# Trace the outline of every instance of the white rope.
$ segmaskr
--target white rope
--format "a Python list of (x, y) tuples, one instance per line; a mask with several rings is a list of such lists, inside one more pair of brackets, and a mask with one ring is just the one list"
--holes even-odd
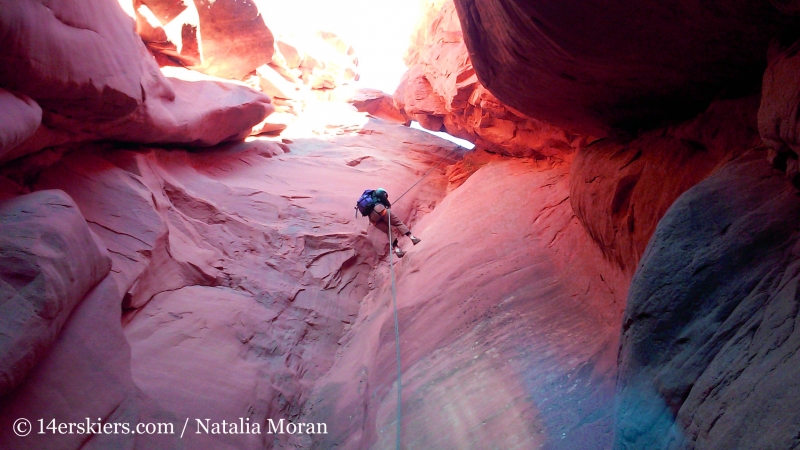
[[(402, 397), (402, 380), (400, 338), (396, 291), (395, 277), (393, 265), (393, 247), (391, 216), (391, 208), (386, 208), (387, 213), (388, 227), (388, 233), (390, 248), (389, 262), (390, 264), (391, 288), (393, 301), (394, 325), (396, 348), (397, 382), (397, 420), (396, 443), (396, 449), (400, 450), (401, 445)], [(456, 151), (458, 147), (456, 147), (436, 164), (408, 189), (395, 200), (395, 204), (404, 196), (409, 192), (452, 154)]]
[(395, 204), (412, 189), (433, 171), (437, 167), (453, 153), (460, 147), (456, 147), (436, 164), (408, 189), (402, 194), (394, 201)]
[(396, 449), (400, 450), (401, 440), (402, 401), (401, 388), (401, 357), (400, 342), (399, 325), (396, 292), (395, 277), (393, 267), (393, 260), (392, 255), (393, 251), (391, 225), (391, 210), (387, 207), (388, 231), (390, 250), (389, 260), (390, 264), (391, 286), (393, 301), (395, 338), (396, 342), (397, 384), (397, 420), (396, 443)]

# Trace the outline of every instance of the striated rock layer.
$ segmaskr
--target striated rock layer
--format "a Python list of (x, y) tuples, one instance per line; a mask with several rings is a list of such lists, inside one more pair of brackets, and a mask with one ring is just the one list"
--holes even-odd
[(736, 100), (717, 101), (705, 112), (692, 120), (668, 128), (649, 131), (628, 142), (606, 139), (597, 141), (579, 151), (571, 167), (570, 201), (576, 215), (607, 258), (631, 276), (658, 223), (675, 200), (685, 191), (710, 175), (731, 159), (759, 145), (760, 140), (756, 127), (756, 117), (759, 97), (748, 97)]
[(201, 146), (239, 139), (274, 110), (268, 97), (245, 87), (212, 81), (188, 82), (164, 77), (134, 30), (132, 21), (114, 0), (91, 0), (84, 2), (59, 3), (50, 7), (32, 0), (4, 3), (0, 21), (0, 46), (5, 50), (0, 57), (0, 87), (16, 95), (16, 101), (6, 94), (0, 98), (9, 108), (22, 109), (21, 101), (26, 103), (26, 113), (15, 118), (14, 128), (8, 128), (4, 121), (0, 163), (49, 147), (71, 143), (109, 139), (140, 143), (178, 143)]
[[(613, 433), (613, 396), (618, 329), (626, 288), (624, 276), (606, 262), (572, 213), (569, 198), (568, 164), (538, 165), (534, 160), (479, 156), (466, 158), (451, 175), (455, 180), (468, 173), (469, 178), (449, 194), (437, 208), (413, 228), (423, 241), (395, 264), (402, 367), (402, 443), (410, 448), (601, 448), (610, 446)], [(391, 448), (395, 440), (397, 389), (392, 304), (388, 267), (382, 268), (377, 289), (365, 297), (359, 317), (342, 341), (338, 357), (331, 371), (319, 381), (303, 415), (308, 421), (329, 421), (330, 435), (315, 438), (314, 447)]]
[(531, 116), (574, 131), (602, 136), (615, 128), (636, 129), (665, 119), (688, 118), (701, 111), (720, 93), (734, 94), (745, 86), (757, 87), (765, 66), (769, 41), (782, 34), (793, 34), (799, 19), (782, 16), (770, 2), (742, 0), (709, 3), (697, 0), (670, 2), (627, 0), (610, 4), (600, 1), (455, 0), (467, 44), (479, 79), (502, 102)]
[(70, 313), (89, 291), (109, 272), (111, 265), (106, 249), (90, 229), (73, 201), (62, 191), (41, 191), (5, 200), (0, 205), (0, 300), (0, 398), (18, 385), (43, 356), (59, 334)]
[[(60, 421), (86, 416), (133, 424), (156, 420), (181, 428), (186, 418), (235, 421), (242, 417), (265, 428), (268, 419), (297, 419), (316, 380), (332, 366), (340, 338), (351, 327), (373, 280), (372, 272), (389, 247), (383, 234), (353, 219), (353, 200), (365, 186), (382, 186), (397, 194), (451, 150), (452, 144), (407, 128), (375, 122), (342, 134), (336, 141), (298, 140), (289, 147), (259, 140), (191, 154), (183, 150), (86, 148), (68, 154), (36, 176), (35, 189), (62, 188), (74, 198), (89, 225), (107, 248), (113, 262), (110, 275), (73, 313), (54, 347), (20, 386), (1, 402), (0, 424), (9, 429), (16, 416), (58, 416)], [(227, 436), (191, 433), (181, 442), (189, 448), (272, 448), (288, 437), (264, 434)], [(411, 224), (432, 209), (444, 194), (445, 184), (439, 174), (418, 186), (396, 210)], [(3, 448), (81, 447), (81, 440), (43, 436), (27, 441), (3, 433)], [(174, 448), (174, 436), (127, 437), (97, 437), (97, 445), (133, 445), (138, 448)], [(120, 340), (119, 305), (129, 309), (123, 321), (127, 342)], [(60, 392), (65, 401), (47, 405), (44, 401)], [(93, 401), (81, 403), (94, 382)], [(88, 367), (100, 367), (101, 373), (87, 374)], [(78, 358), (86, 367), (70, 362)]]
[(631, 284), (623, 330), (620, 358), (619, 401), (616, 448), (679, 448), (742, 449), (791, 448), (796, 446), (800, 416), (795, 406), (799, 400), (797, 351), (800, 341), (797, 331), (797, 250), (800, 207), (795, 189), (756, 152), (735, 160), (679, 198), (660, 223)]
[(418, 25), (405, 58), (406, 63), (409, 68), (394, 95), (395, 105), (408, 117), (419, 122), (422, 127), (434, 131), (445, 131), (455, 136), (474, 142), (480, 148), (507, 155), (539, 158), (556, 157), (568, 153), (586, 144), (588, 137), (578, 135), (525, 115), (501, 102), (479, 82), (463, 38), (461, 28), (454, 4), (450, 0), (427, 2), (423, 17)]

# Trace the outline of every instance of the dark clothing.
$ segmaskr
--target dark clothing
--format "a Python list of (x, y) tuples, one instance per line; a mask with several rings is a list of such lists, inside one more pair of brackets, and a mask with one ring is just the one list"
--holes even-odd
[(391, 220), (391, 225), (395, 227), (399, 233), (398, 235), (394, 235), (392, 237), (396, 238), (402, 235), (410, 234), (409, 228), (400, 220), (398, 216), (393, 213), (389, 214), (389, 208), (380, 203), (375, 206), (373, 210), (368, 216), (371, 223), (376, 227), (388, 235), (389, 233), (389, 225), (388, 220)]

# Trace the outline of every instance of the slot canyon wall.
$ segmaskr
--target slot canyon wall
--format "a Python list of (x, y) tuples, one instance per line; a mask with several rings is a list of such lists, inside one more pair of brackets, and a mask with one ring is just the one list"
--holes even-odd
[[(502, 101), (523, 112), (572, 130), (611, 138), (580, 149), (572, 170), (571, 199), (575, 213), (608, 259), (632, 274), (621, 331), (615, 415), (615, 448), (793, 448), (797, 446), (798, 414), (790, 405), (798, 401), (796, 270), (796, 210), (797, 12), (796, 2), (679, 2), (672, 5), (623, 1), (618, 4), (476, 0), (455, 0), (478, 79)], [(706, 108), (705, 114), (677, 125), (686, 116)], [(762, 94), (748, 101), (748, 92)]]
[[(393, 95), (350, 86), (358, 77), (355, 49), (325, 30), (301, 42), (269, 30), (269, 12), (257, 1), (154, 0), (61, 2), (0, 0), (0, 383), (0, 449), (211, 448), (393, 448), (398, 417), (392, 277), (396, 280), (402, 371), (402, 433), (403, 448), (794, 448), (798, 445), (797, 265), (800, 171), (797, 127), (800, 9), (791, 2), (621, 2), (617, 3), (496, 0), (424, 0), (405, 60), (409, 70)], [(405, 258), (392, 258), (386, 236), (352, 215), (354, 201), (364, 188), (385, 187), (394, 200), (430, 170), (430, 174), (392, 207), (423, 241), (415, 246), (401, 237)], [(39, 420), (80, 423), (89, 419), (108, 424), (170, 423), (176, 433), (39, 433)], [(326, 423), (327, 434), (268, 434), (270, 422)], [(259, 433), (199, 433), (196, 419), (245, 425)], [(405, 126), (411, 121), (476, 143), (474, 152)], [(16, 434), (19, 417), (33, 422), (30, 436)]]

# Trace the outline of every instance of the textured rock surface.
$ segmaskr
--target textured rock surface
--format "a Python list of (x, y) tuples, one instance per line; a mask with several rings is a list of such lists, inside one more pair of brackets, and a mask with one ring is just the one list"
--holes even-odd
[(0, 207), (0, 329), (0, 396), (5, 395), (20, 382), (49, 349), (73, 309), (90, 289), (110, 271), (110, 261), (106, 250), (90, 230), (74, 202), (62, 191), (42, 191), (2, 201)]
[[(451, 175), (470, 173), (470, 177), (413, 229), (424, 240), (396, 264), (400, 335), (403, 375), (403, 443), (410, 448), (607, 448), (611, 442), (616, 345), (625, 281), (602, 257), (572, 213), (569, 203), (569, 177), (566, 163), (553, 167), (532, 161), (485, 157), (467, 157)], [(314, 443), (322, 449), (337, 444), (346, 448), (386, 448), (394, 445), (396, 421), (396, 375), (393, 323), (388, 269), (382, 268), (378, 287), (366, 297), (357, 321), (341, 342), (342, 348), (332, 371), (320, 380), (306, 410), (307, 421), (328, 420), (330, 433)]]
[(134, 31), (131, 20), (114, 0), (94, 0), (78, 3), (60, 3), (50, 8), (31, 0), (4, 3), (2, 18), (3, 39), (0, 43), (5, 50), (0, 58), (0, 85), (31, 98), (43, 108), (42, 126), (26, 141), (0, 155), (0, 161), (10, 160), (52, 146), (92, 140), (111, 139), (144, 143), (180, 143), (194, 145), (210, 145), (248, 135), (250, 128), (274, 110), (268, 97), (244, 87), (213, 81), (188, 82), (164, 77)]
[(634, 128), (667, 118), (690, 117), (702, 110), (723, 90), (749, 83), (756, 86), (765, 66), (768, 42), (779, 34), (797, 26), (797, 19), (782, 16), (769, 2), (741, 0), (710, 3), (697, 0), (682, 0), (676, 3), (630, 0), (615, 2), (558, 1), (528, 2), (524, 0), (456, 0), (471, 58), (481, 82), (504, 103), (536, 118), (579, 132), (600, 136), (612, 127)]
[(349, 100), (359, 111), (366, 112), (373, 116), (392, 122), (407, 124), (410, 122), (407, 116), (401, 112), (395, 107), (393, 99), (389, 94), (374, 89), (362, 88), (355, 92)]
[(0, 88), (0, 121), (3, 125), (0, 129), (0, 159), (8, 151), (17, 146), (33, 135), (41, 123), (42, 111), (38, 104), (27, 96), (14, 94)]
[[(331, 140), (295, 140), (289, 154), (275, 143), (256, 141), (195, 153), (178, 150), (93, 150), (70, 153), (40, 175), (36, 188), (63, 187), (77, 200), (89, 223), (108, 247), (113, 263), (111, 278), (117, 283), (116, 301), (137, 309), (125, 316), (125, 332), (133, 350), (132, 371), (135, 384), (178, 418), (198, 417), (229, 421), (244, 417), (263, 426), (267, 418), (297, 419), (315, 380), (331, 367), (339, 340), (357, 316), (361, 299), (369, 290), (373, 271), (387, 247), (382, 234), (353, 219), (353, 199), (367, 186), (381, 185), (393, 192), (399, 192), (450, 150), (452, 144), (400, 126), (372, 122)], [(407, 205), (396, 210), (411, 222), (431, 210), (445, 192), (443, 178), (433, 176), (407, 196)], [(186, 447), (243, 448), (272, 447), (274, 438), (284, 442), (287, 436), (192, 436), (185, 440)]]
[[(33, 450), (46, 448), (75, 449), (140, 448), (145, 449), (164, 448), (177, 449), (184, 448), (178, 434), (184, 423), (174, 415), (161, 409), (153, 400), (148, 398), (134, 385), (131, 375), (130, 347), (123, 335), (119, 319), (119, 294), (112, 278), (107, 277), (85, 296), (69, 317), (53, 347), (19, 387), (10, 394), (0, 399), (0, 444), (4, 449)], [(46, 429), (44, 434), (40, 434), (40, 417), (45, 427), (55, 418), (57, 424), (63, 423), (84, 424), (89, 423), (118, 424), (116, 433), (98, 432), (98, 426), (94, 425), (94, 434), (79, 433), (73, 425), (73, 433), (53, 433)], [(20, 438), (10, 431), (18, 418), (28, 418), (35, 427), (30, 435)], [(146, 434), (143, 427), (136, 435), (136, 424), (163, 424), (172, 426), (172, 433)], [(129, 432), (123, 432), (122, 424), (129, 425)]]
[(256, 2), (248, 0), (121, 0), (126, 3), (132, 3), (137, 32), (162, 65), (184, 65), (210, 75), (231, 79), (241, 80), (258, 67), (271, 62), (274, 51), (274, 36), (265, 23), (263, 14)]
[[(797, 2), (615, 2), (460, 0), (461, 21), (451, 0), (429, 0), (406, 59), (410, 69), (392, 99), (380, 92), (348, 91), (358, 63), (353, 48), (332, 33), (274, 39), (253, 0), (152, 0), (51, 3), (0, 0), (0, 162), (45, 149), (0, 169), (0, 250), (0, 448), (388, 448), (395, 440), (395, 355), (386, 236), (351, 217), (354, 198), (367, 186), (401, 193), (451, 150), (451, 144), (356, 113), (354, 108), (403, 123), (412, 118), (430, 130), (446, 130), (487, 150), (453, 157), (393, 207), (423, 240), (396, 263), (403, 371), (403, 443), (410, 448), (609, 448), (687, 448), (790, 448), (797, 445), (796, 274), (798, 197), (776, 166), (800, 187), (797, 126), (797, 45), (788, 30)], [(19, 440), (9, 431), (18, 417), (136, 423), (158, 421), (181, 429), (186, 418), (267, 425), (267, 419), (327, 422), (330, 434), (316, 437), (265, 434), (164, 436), (106, 435), (40, 435)], [(749, 96), (767, 59), (766, 43), (773, 38), (758, 117), (759, 132), (770, 150), (742, 154), (757, 145), (756, 114), (759, 98)], [(188, 148), (240, 140), (251, 132), (282, 135), (281, 143), (263, 137), (202, 150)], [(166, 64), (177, 63), (244, 81), (233, 83)], [(694, 116), (709, 105), (704, 114), (644, 132), (635, 127)], [(59, 209), (24, 223), (11, 220), (43, 209)], [(626, 315), (622, 320), (630, 278), (637, 267)], [(532, 118), (525, 114), (577, 130), (582, 136)], [(317, 101), (350, 97), (351, 104)], [(595, 142), (590, 133), (616, 136)], [(162, 149), (134, 145), (179, 144)], [(95, 140), (124, 141), (72, 145)]]
[(758, 145), (760, 140), (756, 128), (757, 96), (738, 100), (717, 101), (703, 114), (688, 122), (668, 128), (644, 133), (626, 144), (610, 140), (601, 140), (579, 151), (571, 167), (571, 183), (570, 201), (576, 215), (606, 256), (630, 275), (634, 272), (641, 256), (655, 229), (658, 222), (679, 195), (708, 176), (731, 158), (737, 156)]
[(754, 153), (733, 162), (680, 197), (661, 221), (631, 284), (623, 330), (620, 360), (617, 448), (794, 448), (800, 419), (796, 405), (800, 398), (797, 352), (800, 342), (797, 331), (797, 255), (800, 206), (796, 192), (779, 172), (769, 167), (762, 154)]
[(258, 67), (271, 61), (274, 52), (273, 47), (274, 37), (264, 22), (264, 18), (255, 2), (251, 0), (194, 0), (199, 17), (202, 46), (202, 63), (194, 69), (216, 76), (233, 79), (241, 79)]
[(136, 56), (142, 43), (133, 31), (131, 22), (115, 0), (88, 0), (84, 2), (61, 2), (44, 4), (36, 0), (2, 1), (0, 46), (4, 50), (0, 56), (0, 85), (35, 99), (45, 110), (88, 120), (117, 119), (133, 112), (144, 99), (140, 85), (145, 69)]
[(800, 185), (800, 169), (798, 165), (798, 155), (800, 155), (800, 130), (797, 113), (800, 102), (800, 84), (797, 80), (797, 74), (800, 69), (800, 56), (796, 53), (800, 47), (800, 40), (784, 50), (776, 43), (771, 49), (770, 63), (764, 75), (762, 91), (762, 100), (758, 116), (758, 122), (759, 130), (765, 144), (773, 150), (772, 160), (775, 167), (785, 171), (796, 185)]
[(586, 143), (586, 139), (522, 114), (501, 103), (479, 83), (462, 36), (460, 25), (453, 1), (433, 1), (427, 3), (424, 15), (416, 31), (405, 59), (409, 69), (394, 95), (395, 103), (400, 110), (424, 127), (433, 131), (446, 131), (455, 136), (468, 140), (489, 151), (515, 156), (549, 157), (571, 152)]
[(118, 120), (99, 123), (88, 123), (63, 116), (49, 115), (47, 127), (40, 128), (40, 136), (46, 136), (46, 145), (34, 137), (30, 142), (40, 147), (106, 139), (138, 143), (161, 144), (186, 144), (196, 146), (210, 146), (222, 142), (238, 140), (250, 134), (252, 128), (274, 110), (269, 97), (243, 86), (205, 77), (198, 73), (176, 68), (169, 68), (164, 71), (172, 76), (167, 81), (175, 95), (172, 100), (155, 98), (146, 100), (131, 114)]
[(134, 0), (131, 5), (136, 23), (136, 30), (149, 49), (157, 58), (160, 62), (179, 63), (189, 66), (200, 65), (203, 59), (201, 53), (200, 18), (194, 2), (190, 1)]

